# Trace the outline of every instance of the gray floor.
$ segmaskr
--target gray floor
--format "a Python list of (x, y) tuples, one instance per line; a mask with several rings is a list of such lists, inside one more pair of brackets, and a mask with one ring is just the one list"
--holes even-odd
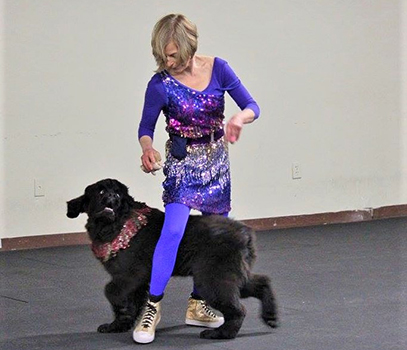
[(151, 349), (241, 349), (318, 350), (407, 349), (407, 219), (393, 219), (373, 222), (286, 230), (259, 233), (257, 241), (259, 253), (255, 270), (271, 276), (278, 301), (282, 325), (276, 330), (269, 330), (258, 317), (258, 304), (256, 300), (243, 300), (248, 312), (238, 339), (225, 341), (213, 341), (198, 339), (200, 328), (184, 326), (183, 321), (187, 298), (191, 288), (191, 279), (172, 278), (163, 303), (163, 316), (154, 344), (140, 345), (133, 343), (131, 333), (117, 334), (99, 334), (94, 331), (98, 325), (111, 320), (110, 308), (103, 295), (103, 287), (108, 277), (87, 246), (65, 247), (0, 253), (0, 346), (1, 350), (68, 349), (132, 349), (142, 346)]

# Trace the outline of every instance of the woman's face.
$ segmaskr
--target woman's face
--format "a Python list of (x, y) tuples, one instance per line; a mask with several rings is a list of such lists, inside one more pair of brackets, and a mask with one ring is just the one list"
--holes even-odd
[(175, 44), (175, 43), (171, 41), (165, 48), (164, 52), (166, 56), (166, 62), (167, 70), (172, 74), (178, 74), (182, 73), (189, 65), (191, 60), (189, 58), (187, 62), (183, 64), (179, 64), (177, 61), (178, 53), (178, 48)]

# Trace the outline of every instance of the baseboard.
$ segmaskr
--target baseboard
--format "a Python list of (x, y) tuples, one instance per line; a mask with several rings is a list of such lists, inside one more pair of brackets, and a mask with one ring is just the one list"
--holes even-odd
[(325, 225), (329, 224), (346, 223), (357, 222), (371, 220), (372, 218), (371, 210), (356, 210), (354, 211), (348, 211), (325, 213), (290, 216), (242, 220), (242, 222), (251, 227), (257, 231), (265, 231), (275, 229), (280, 229), (301, 227)]
[(86, 232), (77, 232), (75, 233), (51, 234), (46, 235), (30, 236), (11, 238), (4, 238), (1, 240), (2, 244), (0, 250), (1, 251), (22, 250), (27, 249), (31, 249), (51, 247), (89, 244), (90, 241)]
[[(302, 215), (241, 220), (245, 224), (257, 231), (267, 231), (275, 229), (296, 228), (300, 227), (326, 225), (331, 224), (348, 223), (402, 217), (407, 217), (407, 205), (395, 205), (376, 208), (372, 208), (361, 210), (322, 213)], [(20, 250), (50, 247), (76, 245), (84, 245), (90, 243), (87, 233), (83, 232), (74, 233), (54, 234), (47, 235), (6, 238), (1, 239), (1, 246), (0, 251)]]

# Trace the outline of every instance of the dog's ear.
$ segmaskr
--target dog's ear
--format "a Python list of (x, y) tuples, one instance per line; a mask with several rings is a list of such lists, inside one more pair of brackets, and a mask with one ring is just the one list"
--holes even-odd
[(120, 190), (120, 194), (122, 195), (122, 205), (124, 210), (126, 211), (133, 207), (134, 203), (134, 198), (129, 194), (127, 186), (119, 182), (118, 181), (118, 186)]
[(85, 196), (83, 195), (79, 197), (71, 200), (67, 202), (67, 217), (71, 218), (72, 219), (78, 217), (81, 213), (85, 212), (84, 204), (85, 200)]
[(125, 195), (128, 194), (128, 187), (119, 181), (117, 180), (113, 180), (118, 188), (119, 188), (120, 193)]

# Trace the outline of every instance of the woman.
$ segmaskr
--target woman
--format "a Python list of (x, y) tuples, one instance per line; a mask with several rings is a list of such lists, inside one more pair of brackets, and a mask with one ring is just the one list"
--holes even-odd
[[(148, 83), (142, 117), (139, 127), (139, 140), (142, 150), (142, 169), (148, 173), (158, 169), (161, 157), (153, 146), (153, 136), (156, 123), (161, 111), (165, 115), (169, 139), (166, 144), (166, 159), (163, 171), (165, 176), (163, 198), (165, 209), (165, 219), (160, 238), (154, 253), (149, 298), (143, 314), (133, 333), (134, 341), (141, 343), (148, 343), (154, 340), (156, 327), (160, 319), (160, 303), (174, 267), (177, 251), (184, 232), (191, 209), (199, 210), (204, 215), (217, 214), (227, 216), (230, 209), (230, 178), (227, 142), (235, 143), (238, 139), (244, 124), (250, 123), (259, 116), (259, 108), (257, 104), (225, 61), (217, 57), (196, 55), (198, 36), (196, 26), (181, 14), (170, 14), (159, 20), (154, 27), (152, 35), (152, 50), (158, 67), (157, 72)], [(188, 303), (186, 318), (186, 324), (216, 328), (223, 323), (223, 318), (216, 315), (199, 295), (199, 291), (194, 288)], [(226, 90), (240, 108), (240, 112), (231, 117), (224, 128), (224, 94)]]

